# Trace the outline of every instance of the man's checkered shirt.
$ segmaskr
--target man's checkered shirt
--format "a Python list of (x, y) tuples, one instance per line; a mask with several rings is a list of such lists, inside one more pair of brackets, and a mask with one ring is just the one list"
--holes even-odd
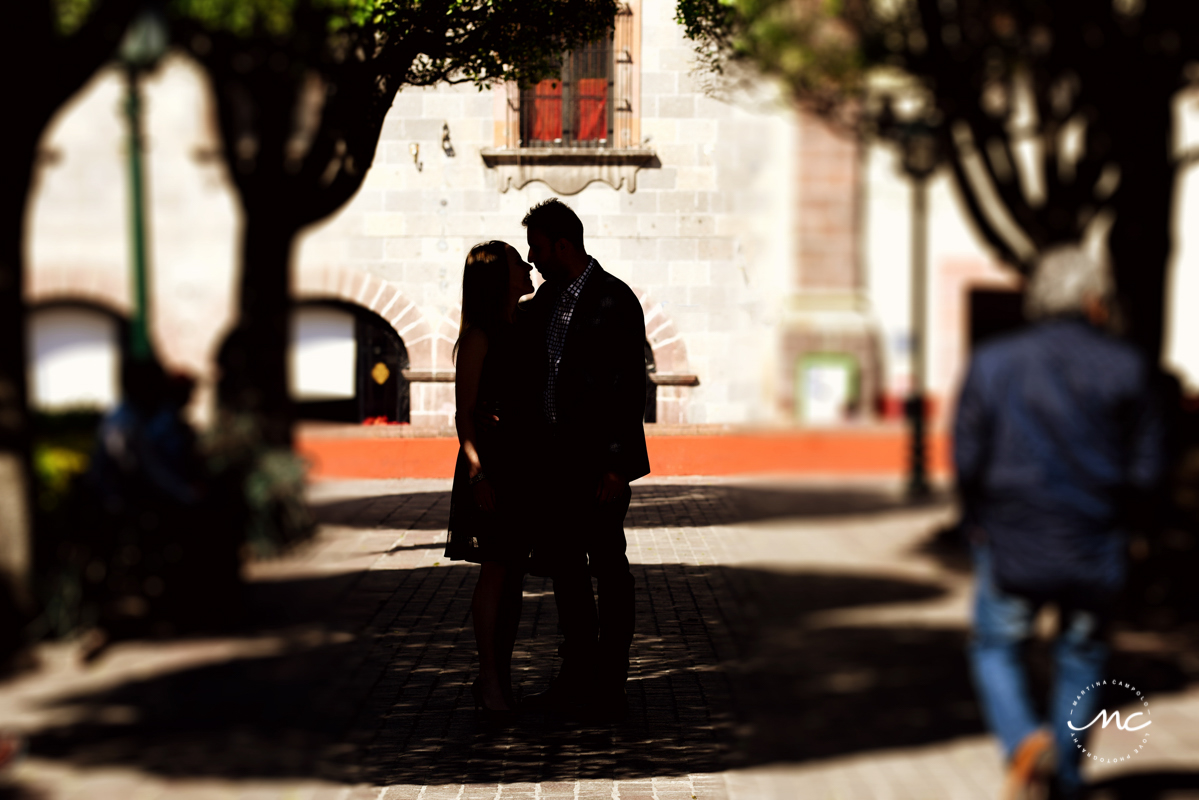
[(551, 317), (547, 335), (548, 372), (543, 401), (544, 414), (550, 423), (557, 423), (557, 408), (556, 385), (559, 365), (570, 321), (583, 287), (598, 263), (591, 257), (585, 271), (567, 286), (558, 297), (554, 311)]

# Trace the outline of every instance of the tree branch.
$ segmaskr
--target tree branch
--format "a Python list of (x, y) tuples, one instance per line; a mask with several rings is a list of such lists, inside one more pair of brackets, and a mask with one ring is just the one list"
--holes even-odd
[(1001, 260), (1011, 265), (1021, 272), (1027, 272), (1031, 266), (1020, 257), (1013, 246), (998, 232), (983, 207), (977, 192), (964, 167), (964, 154), (955, 142), (950, 141), (949, 146), (955, 155), (949, 159), (957, 188), (970, 216), (983, 240), (992, 248)]

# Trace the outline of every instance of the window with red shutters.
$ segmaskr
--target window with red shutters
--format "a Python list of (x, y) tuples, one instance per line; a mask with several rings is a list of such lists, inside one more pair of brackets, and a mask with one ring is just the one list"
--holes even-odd
[(640, 147), (637, 103), (638, 87), (637, 62), (639, 47), (638, 0), (620, 5), (608, 35), (565, 54), (560, 74), (532, 85), (520, 86), (508, 84), (500, 88), (497, 109), (503, 112), (496, 120), (496, 148), (516, 149), (568, 148), (573, 149), (627, 149)]
[(613, 107), (609, 99), (613, 94), (615, 74), (612, 37), (592, 42), (566, 55), (560, 76), (543, 80), (534, 85), (522, 88), (520, 95), (520, 109), (521, 147), (611, 147), (613, 140)]
[(533, 181), (543, 181), (559, 194), (570, 195), (578, 192), (594, 181), (604, 181), (614, 188), (635, 191), (637, 171), (661, 166), (655, 153), (640, 136), (640, 0), (621, 2), (608, 35), (564, 55), (560, 73), (524, 87), (511, 81), (495, 88), (494, 101), (495, 146), (480, 151), (484, 164), (493, 172), (495, 186), (502, 192), (522, 187)]

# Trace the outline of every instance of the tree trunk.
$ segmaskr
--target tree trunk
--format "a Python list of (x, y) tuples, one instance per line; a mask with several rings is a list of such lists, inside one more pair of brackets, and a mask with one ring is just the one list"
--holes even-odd
[(242, 247), (242, 273), (240, 291), (240, 322), (221, 353), (221, 404), (224, 410), (257, 417), (264, 442), (273, 446), (290, 447), (292, 443), (292, 415), (288, 378), (288, 347), (291, 298), (290, 285), (290, 264), (296, 230), (294, 226), (280, 219), (276, 210), (246, 208)]
[(1173, 222), (1175, 183), (1174, 155), (1171, 149), (1172, 115), (1170, 95), (1142, 91), (1141, 101), (1127, 111), (1127, 117), (1137, 122), (1124, 129), (1120, 149), (1121, 183), (1114, 203), (1116, 216), (1109, 242), (1118, 297), (1127, 328), (1126, 334), (1155, 364), (1160, 357), (1164, 331), (1167, 271), (1173, 246)]
[[(0, 593), (12, 592), (18, 608), (26, 609), (30, 600), (30, 563), (32, 519), (31, 421), (27, 401), (26, 363), (26, 331), (23, 292), (23, 238), (25, 209), (31, 184), (37, 141), (37, 129), (19, 136), (0, 166), (0, 343), (0, 444)], [(0, 620), (0, 629), (9, 627)], [(0, 641), (0, 650), (8, 643)]]

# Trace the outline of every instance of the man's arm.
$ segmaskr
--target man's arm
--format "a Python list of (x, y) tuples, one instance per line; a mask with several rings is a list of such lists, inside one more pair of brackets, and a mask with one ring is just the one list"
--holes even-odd
[[(1128, 418), (1128, 455), (1127, 484), (1121, 512), (1124, 524), (1141, 531), (1155, 531), (1161, 521), (1160, 513), (1165, 504), (1161, 502), (1167, 464), (1166, 429), (1163, 387), (1156, 385), (1152, 379), (1146, 378), (1142, 383), (1143, 388), (1135, 395)], [(1147, 364), (1144, 372), (1150, 372)]]
[(963, 514), (967, 519), (972, 516), (980, 495), (990, 450), (991, 422), (987, 407), (982, 375), (978, 361), (971, 362), (959, 399), (953, 430), (953, 451), (958, 490), (963, 508)]
[(604, 410), (608, 417), (605, 458), (607, 469), (598, 492), (602, 500), (623, 492), (629, 481), (647, 473), (649, 468), (645, 445), (643, 422), (646, 378), (644, 349), (646, 340), (643, 311), (636, 297), (627, 286), (618, 283), (612, 293), (612, 324), (607, 327), (613, 376), (608, 401)]
[(494, 493), (485, 472), (477, 446), (478, 392), (483, 366), (488, 350), (488, 339), (480, 329), (468, 329), (461, 338), (455, 366), (455, 393), (456, 405), (455, 422), (462, 450), (469, 464), (470, 484), (475, 501), (482, 510), (489, 511), (494, 510)]
[(1137, 399), (1131, 418), (1129, 482), (1136, 491), (1151, 492), (1160, 484), (1165, 468), (1165, 427), (1162, 392), (1146, 380), (1146, 388)]

